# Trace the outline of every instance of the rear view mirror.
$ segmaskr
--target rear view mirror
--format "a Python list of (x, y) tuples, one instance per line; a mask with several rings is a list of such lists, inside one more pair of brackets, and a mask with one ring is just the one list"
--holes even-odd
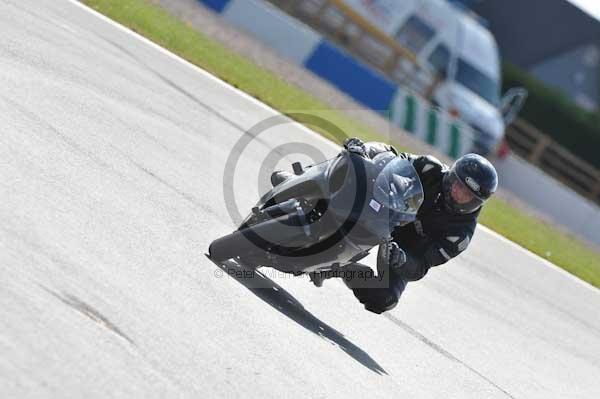
[(505, 126), (510, 125), (516, 118), (519, 112), (522, 108), (528, 95), (528, 91), (522, 87), (518, 87), (509, 89), (502, 98), (501, 103), (500, 109)]

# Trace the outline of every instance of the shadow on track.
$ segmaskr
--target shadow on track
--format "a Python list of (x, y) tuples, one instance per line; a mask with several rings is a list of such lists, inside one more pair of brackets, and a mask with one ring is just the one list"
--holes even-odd
[(237, 281), (265, 302), (289, 318), (313, 333), (333, 343), (355, 360), (371, 370), (381, 375), (387, 373), (380, 365), (363, 350), (345, 338), (342, 334), (319, 319), (303, 307), (301, 303), (283, 288), (259, 271), (247, 269), (232, 261), (227, 261), (222, 264), (213, 261), (224, 273)]

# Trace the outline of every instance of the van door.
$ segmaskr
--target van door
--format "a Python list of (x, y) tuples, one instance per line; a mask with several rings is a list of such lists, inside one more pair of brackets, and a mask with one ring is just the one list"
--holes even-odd
[(431, 71), (441, 76), (444, 80), (448, 77), (450, 65), (451, 57), (450, 49), (448, 47), (444, 42), (440, 42), (434, 49), (431, 53), (427, 58), (427, 62), (428, 66), (433, 70)]
[(434, 37), (436, 34), (436, 29), (414, 13), (407, 20), (397, 31), (394, 36), (395, 40), (399, 42), (403, 46), (409, 49), (413, 52), (418, 55)]
[(440, 73), (446, 77), (451, 78), (451, 71), (452, 59), (456, 58), (457, 46), (457, 31), (458, 27), (457, 12), (449, 5), (444, 2), (436, 1), (423, 1), (397, 30), (394, 36), (399, 43), (413, 51), (422, 65), (429, 68), (434, 73)]

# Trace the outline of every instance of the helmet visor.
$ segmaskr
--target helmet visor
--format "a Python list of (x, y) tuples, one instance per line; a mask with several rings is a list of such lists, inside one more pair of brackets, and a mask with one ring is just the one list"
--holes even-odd
[(459, 213), (470, 213), (478, 209), (483, 204), (484, 200), (475, 195), (473, 191), (466, 186), (458, 176), (454, 170), (450, 170), (444, 178), (443, 183), (443, 188), (445, 200), (446, 203), (450, 208)]

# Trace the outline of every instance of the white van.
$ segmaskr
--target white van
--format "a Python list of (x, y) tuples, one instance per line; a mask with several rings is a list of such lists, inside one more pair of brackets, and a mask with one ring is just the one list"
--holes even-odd
[(440, 73), (444, 78), (433, 94), (432, 101), (452, 115), (460, 118), (476, 130), (475, 151), (485, 154), (492, 152), (502, 139), (506, 125), (514, 119), (526, 96), (524, 89), (511, 89), (504, 98), (500, 98), (501, 82), (500, 60), (497, 45), (491, 33), (474, 17), (444, 0), (346, 0), (345, 2), (385, 33), (393, 37), (402, 45), (415, 53), (420, 64), (434, 73)]

